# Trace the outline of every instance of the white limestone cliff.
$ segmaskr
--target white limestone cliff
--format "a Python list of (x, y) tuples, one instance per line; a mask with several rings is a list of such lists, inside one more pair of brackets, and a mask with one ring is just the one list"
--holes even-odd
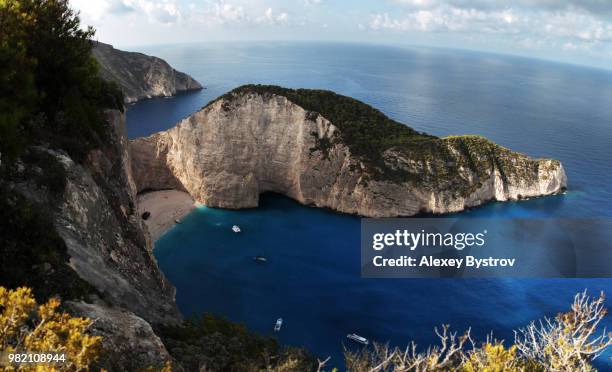
[[(178, 189), (187, 191), (198, 202), (212, 207), (231, 208), (257, 207), (260, 193), (269, 191), (283, 194), (307, 205), (330, 208), (340, 212), (372, 217), (411, 216), (421, 212), (441, 213), (456, 212), (494, 200), (503, 201), (554, 194), (566, 188), (566, 176), (561, 164), (554, 160), (536, 160), (496, 145), (480, 137), (451, 137), (437, 140), (436, 145), (443, 147), (446, 158), (441, 160), (435, 152), (430, 158), (415, 157), (400, 148), (391, 148), (385, 151), (384, 158), (388, 168), (406, 175), (405, 179), (389, 179), (373, 171), (367, 160), (353, 155), (349, 145), (343, 143), (340, 129), (321, 115), (314, 115), (282, 95), (244, 92), (219, 99), (166, 131), (132, 141), (130, 147), (133, 175), (137, 190)], [(317, 148), (317, 143), (323, 139), (332, 144), (327, 149)]]

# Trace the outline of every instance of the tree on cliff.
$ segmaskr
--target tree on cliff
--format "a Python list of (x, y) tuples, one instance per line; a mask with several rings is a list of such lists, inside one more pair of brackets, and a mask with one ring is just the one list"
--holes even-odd
[[(23, 287), (12, 291), (0, 286), (0, 348), (5, 354), (4, 358), (8, 358), (8, 353), (28, 352), (33, 353), (55, 353), (59, 356), (55, 363), (40, 364), (37, 369), (31, 365), (32, 370), (45, 371), (68, 370), (87, 370), (98, 358), (102, 348), (101, 337), (89, 335), (87, 331), (93, 322), (88, 318), (73, 317), (68, 314), (57, 312), (60, 302), (54, 297), (44, 304), (38, 306), (30, 289)], [(63, 354), (63, 361), (58, 359)], [(18, 364), (11, 363), (12, 368)], [(29, 370), (27, 365), (24, 370)]]
[(71, 9), (67, 0), (0, 0), (0, 99), (0, 153), (13, 159), (30, 143), (42, 142), (67, 150), (73, 155), (83, 155), (87, 149), (105, 139), (106, 127), (102, 113), (103, 108), (122, 108), (122, 94), (116, 86), (101, 79), (98, 75), (98, 67), (91, 55), (92, 39), (95, 31), (91, 28), (82, 29), (78, 15)]

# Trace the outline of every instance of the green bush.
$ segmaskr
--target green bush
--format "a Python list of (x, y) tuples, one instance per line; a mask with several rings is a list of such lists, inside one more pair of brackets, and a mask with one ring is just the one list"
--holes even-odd
[(243, 371), (278, 370), (288, 364), (292, 366), (291, 370), (308, 371), (316, 369), (314, 359), (301, 349), (293, 348), (282, 348), (275, 339), (258, 335), (251, 332), (244, 326), (210, 314), (204, 314), (201, 318), (185, 321), (181, 326), (162, 327), (158, 332), (169, 352), (184, 369), (192, 371), (199, 370), (203, 367), (208, 371)]
[(33, 143), (42, 143), (66, 150), (77, 159), (83, 157), (88, 150), (103, 143), (107, 137), (108, 129), (103, 113), (106, 108), (123, 109), (122, 93), (115, 84), (106, 82), (98, 76), (98, 66), (91, 54), (93, 28), (82, 29), (78, 15), (69, 6), (68, 0), (0, 0), (0, 61), (3, 67), (0, 71), (0, 151), (5, 159), (12, 160), (22, 153), (27, 146)]

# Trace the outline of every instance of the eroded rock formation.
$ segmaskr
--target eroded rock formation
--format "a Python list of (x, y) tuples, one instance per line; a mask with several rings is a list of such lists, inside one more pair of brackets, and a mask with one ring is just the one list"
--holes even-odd
[[(306, 109), (290, 99), (298, 94), (307, 94), (309, 99), (339, 99), (338, 104), (364, 105), (329, 92), (293, 91), (276, 87), (246, 86), (225, 95), (179, 123), (172, 129), (132, 141), (130, 147), (134, 180), (138, 191), (153, 189), (179, 189), (188, 191), (196, 201), (212, 207), (233, 208), (257, 207), (260, 193), (268, 191), (284, 194), (304, 204), (329, 208), (341, 212), (373, 217), (408, 216), (421, 212), (444, 213), (460, 211), (493, 200), (503, 201), (554, 194), (563, 190), (566, 185), (565, 171), (559, 161), (547, 159), (533, 159), (497, 145), (481, 137), (467, 136), (440, 138), (419, 134), (408, 128), (403, 129), (390, 124), (395, 136), (409, 138), (398, 145), (385, 146), (379, 153), (365, 154), (346, 133), (353, 129), (348, 121), (339, 126), (326, 118), (325, 113)], [(356, 111), (368, 112), (369, 107), (355, 106)], [(318, 98), (318, 93), (331, 96)]]

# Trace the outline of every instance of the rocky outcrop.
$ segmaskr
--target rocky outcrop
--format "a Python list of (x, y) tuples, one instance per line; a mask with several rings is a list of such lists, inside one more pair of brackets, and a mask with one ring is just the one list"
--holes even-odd
[(118, 50), (107, 44), (96, 42), (93, 49), (93, 54), (100, 66), (100, 74), (104, 79), (116, 82), (123, 90), (126, 103), (132, 103), (145, 98), (174, 96), (177, 92), (202, 89), (202, 85), (190, 76), (174, 69), (165, 61), (159, 58), (140, 53)]
[(86, 164), (79, 165), (66, 155), (55, 154), (63, 165), (67, 175), (67, 183), (61, 200), (55, 214), (57, 231), (66, 243), (73, 267), (80, 276), (95, 287), (113, 305), (121, 306), (154, 323), (165, 323), (178, 320), (180, 316), (174, 301), (175, 290), (158, 268), (152, 253), (152, 242), (137, 211), (135, 195), (136, 189), (131, 177), (125, 132), (124, 114), (112, 110), (106, 116), (113, 129), (110, 144), (105, 148), (95, 150), (89, 154)]
[[(133, 175), (138, 190), (175, 188), (188, 191), (196, 201), (212, 207), (233, 208), (257, 207), (260, 193), (268, 191), (284, 194), (304, 204), (329, 208), (341, 212), (373, 217), (408, 216), (422, 212), (441, 213), (455, 212), (493, 200), (504, 201), (552, 194), (562, 191), (567, 184), (564, 169), (558, 161), (546, 159), (535, 160), (497, 145), (481, 137), (470, 136), (442, 138), (420, 135), (408, 128), (393, 127), (397, 137), (412, 136), (400, 146), (387, 146), (381, 153), (368, 157), (342, 133), (351, 129), (344, 121), (341, 126), (328, 120), (323, 112), (314, 112), (297, 104), (289, 98), (296, 91), (270, 89), (272, 93), (262, 93), (261, 87), (250, 90), (247, 86), (222, 97), (184, 120), (170, 130), (132, 141), (130, 147)], [(367, 111), (359, 105), (356, 110)]]
[(90, 304), (82, 302), (67, 302), (67, 306), (72, 312), (94, 320), (89, 330), (93, 335), (102, 336), (102, 341), (104, 357), (100, 366), (105, 370), (128, 371), (142, 370), (146, 368), (155, 368), (159, 371), (167, 362), (171, 361), (171, 357), (160, 339), (155, 333), (148, 322), (128, 311), (118, 308), (113, 308), (100, 304)]
[(86, 158), (76, 163), (67, 153), (42, 146), (31, 147), (24, 158), (47, 159), (44, 164), (39, 161), (17, 161), (17, 173), (9, 184), (10, 189), (17, 192), (48, 213), (57, 233), (65, 244), (70, 267), (92, 290), (78, 302), (68, 307), (75, 315), (95, 319), (94, 332), (104, 335), (105, 346), (118, 353), (110, 370), (133, 370), (162, 364), (170, 358), (149, 324), (179, 324), (181, 317), (175, 302), (175, 290), (159, 269), (152, 253), (152, 241), (142, 220), (138, 213), (135, 184), (132, 179), (127, 139), (125, 135), (125, 115), (117, 111), (107, 111), (106, 116), (110, 131), (106, 145), (90, 152)]

